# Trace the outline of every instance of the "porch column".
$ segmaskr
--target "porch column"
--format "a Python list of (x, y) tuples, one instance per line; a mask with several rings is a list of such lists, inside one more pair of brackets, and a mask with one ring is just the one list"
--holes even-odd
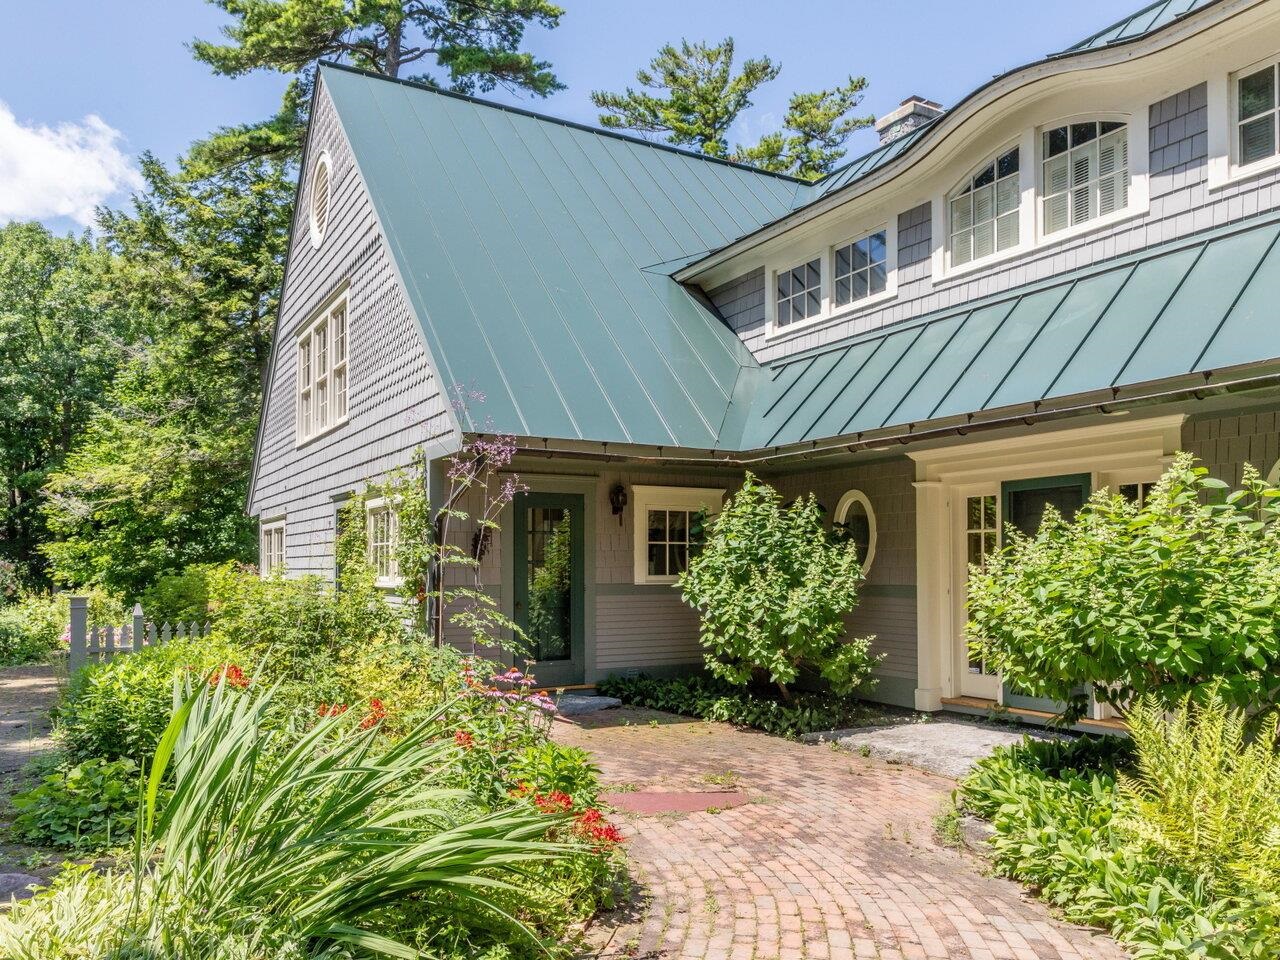
[(915, 691), (915, 709), (925, 711), (936, 711), (942, 708), (941, 698), (950, 692), (951, 599), (950, 592), (950, 530), (946, 485), (937, 481), (918, 481), (913, 484), (916, 492), (917, 624), (917, 687)]

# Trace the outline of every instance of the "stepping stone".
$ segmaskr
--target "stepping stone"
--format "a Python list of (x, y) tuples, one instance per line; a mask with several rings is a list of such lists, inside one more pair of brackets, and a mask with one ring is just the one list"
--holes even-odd
[(46, 881), (36, 876), (23, 873), (0, 873), (0, 903), (7, 903), (11, 898), (26, 899), (33, 896), (33, 892), (27, 888), (31, 885), (46, 885)]
[(556, 705), (560, 716), (579, 716), (593, 713), (621, 706), (621, 700), (617, 698), (604, 696), (569, 693), (565, 693), (556, 698)]
[(748, 796), (741, 791), (710, 791), (706, 792), (647, 792), (603, 793), (600, 799), (617, 809), (639, 814), (654, 814), (675, 812), (684, 813), (703, 812), (713, 808), (722, 809), (738, 806), (748, 802)]

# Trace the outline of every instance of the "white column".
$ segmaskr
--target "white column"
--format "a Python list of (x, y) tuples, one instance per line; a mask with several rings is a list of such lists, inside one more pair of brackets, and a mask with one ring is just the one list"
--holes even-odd
[(917, 687), (915, 691), (916, 710), (936, 711), (942, 708), (941, 698), (951, 692), (951, 614), (950, 525), (946, 484), (934, 481), (920, 481), (913, 484), (916, 491), (917, 617)]

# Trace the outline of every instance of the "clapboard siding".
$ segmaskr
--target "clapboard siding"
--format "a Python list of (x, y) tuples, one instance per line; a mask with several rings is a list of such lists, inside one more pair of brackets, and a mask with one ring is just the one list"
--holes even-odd
[[(336, 504), (345, 495), (411, 462), (416, 448), (446, 449), (452, 440), (447, 400), (427, 358), (421, 333), (405, 299), (366, 192), (323, 88), (316, 103), (303, 179), (264, 410), (250, 513), (257, 517), (286, 519), (286, 568), (291, 575), (310, 573), (332, 576)], [(349, 423), (298, 448), (295, 420), (296, 338), (322, 304), (345, 284), (349, 284), (348, 336), (349, 350), (348, 399)], [(313, 248), (307, 226), (311, 167), (324, 151), (330, 156), (332, 192), (328, 230), (320, 248)]]
[(699, 664), (703, 659), (698, 641), (698, 615), (682, 601), (676, 588), (664, 588), (659, 592), (638, 588), (635, 594), (603, 594), (597, 597), (597, 669), (603, 673), (632, 669)]
[(1202, 83), (1151, 104), (1148, 110), (1150, 205), (1148, 213), (1066, 242), (1033, 250), (962, 278), (944, 279), (935, 285), (929, 252), (944, 238), (927, 236), (931, 218), (919, 219), (929, 204), (899, 213), (899, 272), (897, 296), (884, 307), (832, 320), (790, 337), (765, 341), (765, 274), (760, 268), (707, 292), (726, 322), (763, 362), (826, 345), (846, 337), (924, 315), (1222, 225), (1280, 206), (1280, 170), (1262, 174), (1210, 192), (1207, 188), (1206, 85)]

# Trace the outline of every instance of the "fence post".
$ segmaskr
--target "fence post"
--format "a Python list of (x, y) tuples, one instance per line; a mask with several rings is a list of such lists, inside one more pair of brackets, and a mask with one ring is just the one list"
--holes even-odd
[(146, 637), (145, 621), (143, 609), (140, 603), (135, 603), (132, 612), (132, 627), (131, 652), (137, 652), (145, 645)]
[(88, 597), (73, 596), (70, 600), (70, 628), (69, 672), (74, 675), (78, 669), (84, 665), (87, 655), (87, 633)]

